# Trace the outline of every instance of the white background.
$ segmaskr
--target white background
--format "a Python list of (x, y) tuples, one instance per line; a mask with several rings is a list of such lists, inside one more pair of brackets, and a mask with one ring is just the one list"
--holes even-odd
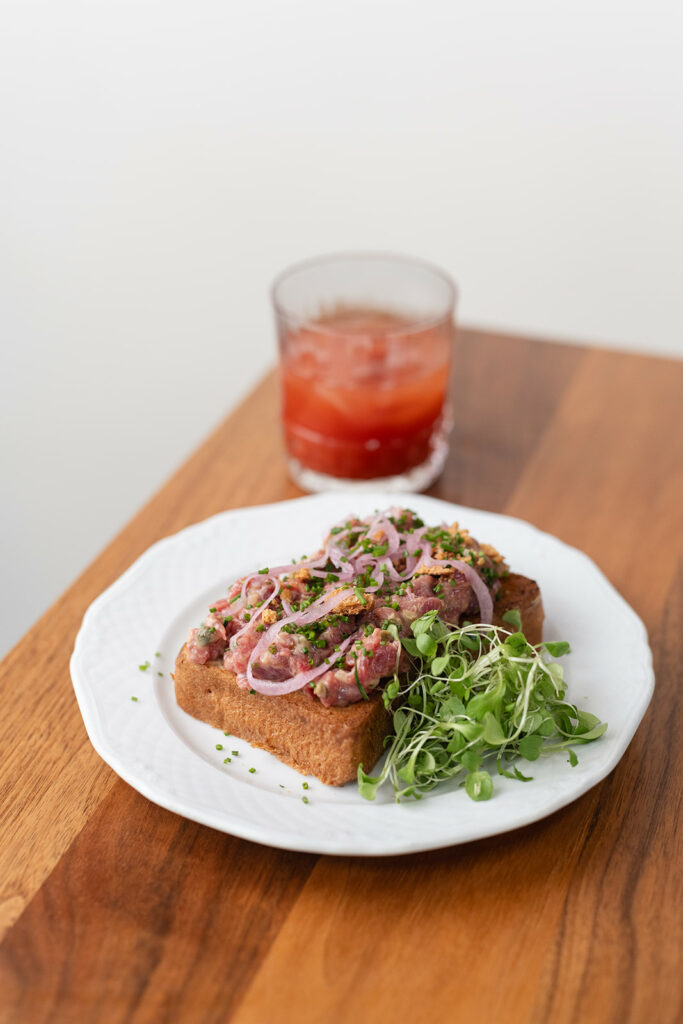
[(462, 3), (457, 0), (242, 0), (89, 0), (6, 0), (0, 6), (0, 460), (1, 653), (21, 634), (275, 358), (267, 289), (274, 274), (290, 262), (319, 252), (363, 247), (411, 252), (444, 265), (461, 285), (460, 320), (471, 324), (671, 355), (683, 355), (681, 175), (683, 168), (683, 37), (675, 3)]

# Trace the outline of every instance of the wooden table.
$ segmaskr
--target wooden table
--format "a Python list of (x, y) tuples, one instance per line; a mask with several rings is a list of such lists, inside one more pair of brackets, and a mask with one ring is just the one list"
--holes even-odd
[(456, 421), (448, 466), (432, 493), (446, 499), (521, 516), (587, 551), (647, 623), (655, 655), (657, 695), (621, 764), (603, 783), (553, 817), (505, 836), (422, 855), (369, 860), (296, 854), (254, 845), (184, 820), (146, 801), (99, 760), (87, 738), (70, 683), (67, 660), (87, 605), (155, 540), (222, 509), (292, 497), (299, 493), (287, 477), (279, 434), (275, 377), (270, 375), (186, 463), (6, 658), (1, 667), (0, 1019), (4, 1022), (333, 1022), (396, 1021), (673, 1022), (681, 1019), (681, 862), (675, 834), (681, 791), (681, 722), (683, 495), (683, 363), (462, 330), (458, 339)]

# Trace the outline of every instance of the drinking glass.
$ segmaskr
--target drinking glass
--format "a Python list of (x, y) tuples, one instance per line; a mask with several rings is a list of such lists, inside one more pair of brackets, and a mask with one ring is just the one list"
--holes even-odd
[(280, 354), (283, 429), (290, 472), (295, 482), (309, 492), (368, 485), (391, 490), (420, 490), (430, 485), (441, 471), (448, 451), (449, 412), (448, 395), (454, 333), (455, 285), (444, 271), (414, 258), (382, 253), (350, 253), (318, 257), (286, 269), (275, 281), (272, 291)]

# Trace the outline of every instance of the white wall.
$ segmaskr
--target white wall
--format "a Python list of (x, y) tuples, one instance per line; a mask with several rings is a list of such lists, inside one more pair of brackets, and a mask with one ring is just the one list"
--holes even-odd
[(0, 7), (0, 325), (3, 359), (0, 377), (1, 651), (18, 637), (272, 361), (274, 352), (266, 289), (275, 272), (291, 261), (322, 251), (368, 247), (411, 252), (445, 265), (461, 285), (461, 318), (471, 324), (678, 355), (683, 354), (683, 312), (680, 301), (683, 41), (674, 3), (462, 3), (455, 0), (244, 0), (240, 3), (215, 0), (6, 0)]

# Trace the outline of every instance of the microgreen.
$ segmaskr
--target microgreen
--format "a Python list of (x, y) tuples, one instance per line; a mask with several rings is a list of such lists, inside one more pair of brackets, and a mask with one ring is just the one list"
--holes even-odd
[(412, 637), (403, 638), (402, 645), (412, 661), (412, 670), (402, 678), (395, 676), (385, 689), (385, 706), (399, 705), (393, 712), (394, 735), (389, 739), (386, 760), (379, 776), (369, 776), (359, 765), (358, 780), (360, 795), (372, 801), (378, 788), (389, 779), (397, 800), (419, 798), (439, 783), (465, 772), (464, 789), (475, 802), (491, 798), (495, 784), (486, 764), (495, 762), (498, 775), (524, 782), (531, 781), (513, 762), (521, 758), (530, 763), (545, 755), (564, 750), (572, 767), (579, 762), (574, 747), (600, 738), (608, 727), (605, 722), (565, 701), (566, 687), (561, 666), (553, 659), (570, 651), (567, 642), (547, 642), (532, 646), (521, 631), (520, 613), (512, 611), (503, 616), (511, 629), (476, 623), (454, 629), (430, 612), (411, 624)]
[(522, 625), (521, 614), (519, 610), (515, 608), (516, 609), (510, 609), (503, 614), (502, 619), (505, 622), (514, 626), (517, 631), (522, 631)]

